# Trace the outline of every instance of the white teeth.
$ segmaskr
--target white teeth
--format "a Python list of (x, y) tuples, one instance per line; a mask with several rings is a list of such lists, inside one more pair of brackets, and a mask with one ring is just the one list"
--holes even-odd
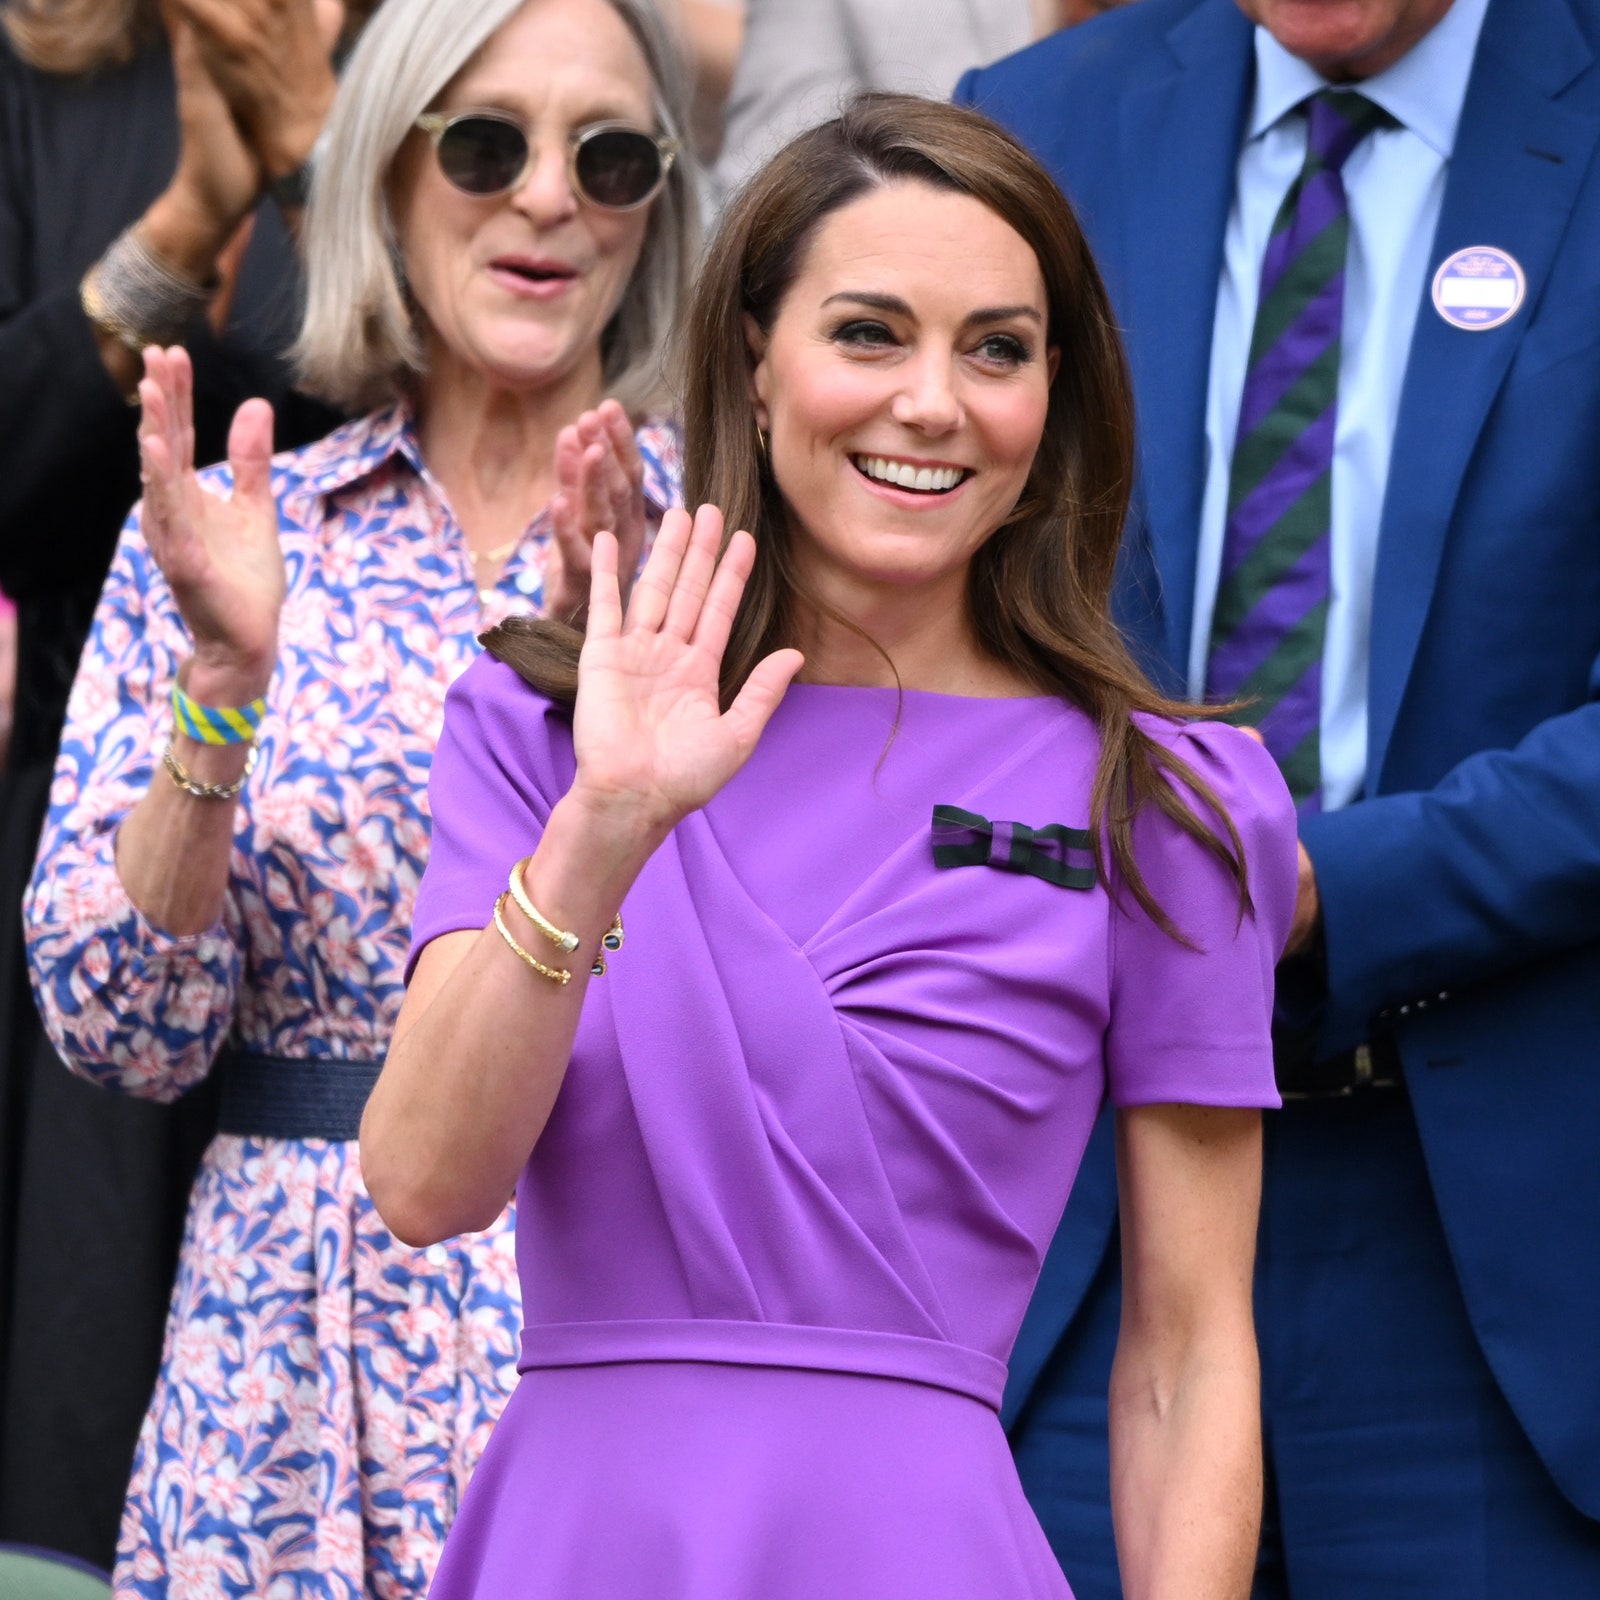
[(851, 458), (860, 471), (874, 479), (918, 492), (946, 492), (955, 487), (964, 477), (963, 469), (951, 467), (917, 467), (910, 463), (881, 457), (856, 456)]

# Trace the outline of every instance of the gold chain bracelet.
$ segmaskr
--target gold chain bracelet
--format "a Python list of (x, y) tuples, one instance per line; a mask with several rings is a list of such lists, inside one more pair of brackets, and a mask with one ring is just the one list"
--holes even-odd
[(239, 778), (231, 783), (205, 783), (195, 779), (179, 761), (170, 743), (164, 749), (163, 764), (172, 781), (181, 790), (199, 800), (231, 800), (238, 796), (255, 768), (259, 753), (259, 744), (252, 740), (244, 769)]

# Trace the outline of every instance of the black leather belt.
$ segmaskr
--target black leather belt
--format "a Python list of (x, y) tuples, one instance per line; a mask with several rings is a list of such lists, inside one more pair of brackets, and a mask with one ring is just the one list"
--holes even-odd
[(225, 1048), (219, 1055), (213, 1070), (219, 1081), (220, 1097), (218, 1132), (248, 1137), (353, 1141), (358, 1137), (362, 1112), (381, 1068), (382, 1062), (289, 1058), (245, 1053)]
[(1279, 1093), (1286, 1102), (1344, 1096), (1371, 1090), (1392, 1090), (1404, 1086), (1400, 1056), (1392, 1037), (1380, 1034), (1370, 1042), (1338, 1055), (1311, 1062), (1303, 1057), (1289, 1061), (1281, 1051), (1275, 1064)]

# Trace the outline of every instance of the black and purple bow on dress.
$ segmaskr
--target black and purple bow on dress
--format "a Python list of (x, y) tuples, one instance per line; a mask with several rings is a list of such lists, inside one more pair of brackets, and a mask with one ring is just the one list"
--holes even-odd
[(933, 812), (934, 863), (939, 869), (979, 864), (1032, 875), (1058, 886), (1083, 890), (1094, 888), (1098, 878), (1090, 831), (1057, 824), (1036, 828), (1017, 822), (994, 821), (953, 806), (935, 805)]

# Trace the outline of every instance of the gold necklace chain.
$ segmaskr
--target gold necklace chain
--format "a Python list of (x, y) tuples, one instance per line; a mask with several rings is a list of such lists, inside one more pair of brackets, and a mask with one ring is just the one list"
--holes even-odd
[[(500, 545), (486, 551), (474, 551), (469, 548), (469, 554), (475, 566), (475, 581), (485, 565), (496, 566), (510, 556), (522, 542), (523, 535), (519, 535)], [(480, 582), (475, 582), (481, 605), (488, 605), (493, 599), (496, 587), (492, 584), (486, 586)]]
[(512, 554), (521, 542), (523, 536), (519, 534), (503, 544), (485, 551), (469, 551), (474, 562), (487, 563), (496, 563), (504, 560)]

